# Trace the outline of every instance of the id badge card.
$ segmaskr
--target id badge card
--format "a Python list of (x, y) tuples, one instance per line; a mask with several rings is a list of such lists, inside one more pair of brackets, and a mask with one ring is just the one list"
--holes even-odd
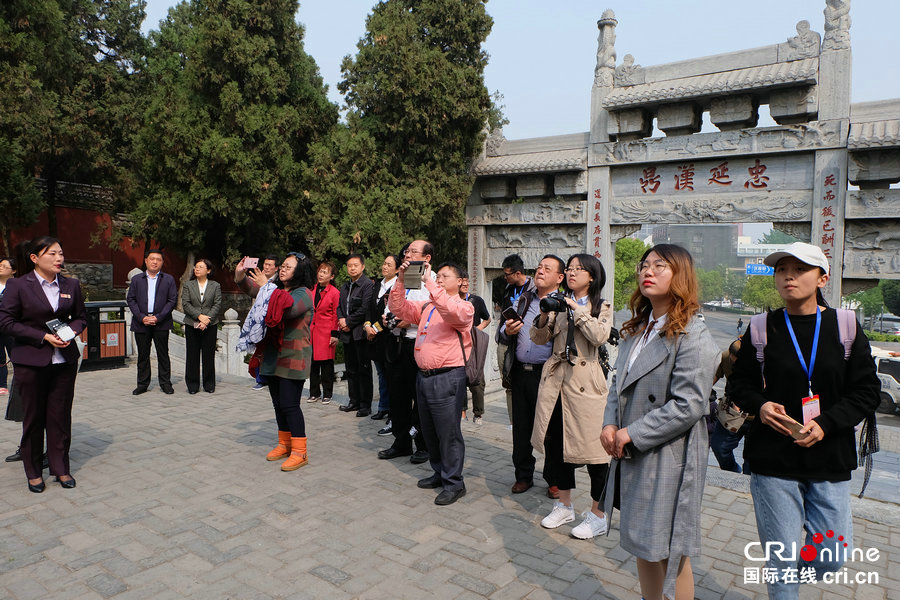
[(808, 424), (812, 420), (820, 415), (820, 404), (818, 395), (813, 395), (802, 399), (802, 408), (803, 422), (804, 426)]

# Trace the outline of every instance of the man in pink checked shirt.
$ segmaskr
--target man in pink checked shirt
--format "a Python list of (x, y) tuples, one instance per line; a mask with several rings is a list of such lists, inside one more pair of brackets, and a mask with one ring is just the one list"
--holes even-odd
[(398, 279), (390, 293), (388, 307), (399, 319), (418, 325), (414, 353), (419, 370), (416, 383), (420, 424), (429, 454), (433, 475), (418, 481), (418, 488), (444, 488), (434, 501), (438, 505), (450, 505), (466, 494), (462, 473), (465, 451), (459, 416), (464, 408), (466, 399), (466, 383), (465, 362), (472, 350), (471, 334), (474, 312), (473, 305), (459, 297), (462, 269), (454, 263), (444, 263), (439, 266), (435, 280), (431, 280), (431, 265), (426, 263), (422, 278), (430, 297), (428, 301), (410, 301), (405, 298), (404, 276), (410, 261), (404, 261), (399, 270)]

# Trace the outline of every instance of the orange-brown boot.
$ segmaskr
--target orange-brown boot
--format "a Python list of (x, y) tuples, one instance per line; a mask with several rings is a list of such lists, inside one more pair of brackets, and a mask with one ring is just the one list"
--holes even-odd
[(277, 446), (267, 454), (267, 461), (273, 461), (282, 459), (290, 455), (291, 451), (291, 431), (279, 431), (278, 434), (279, 441)]
[(290, 439), (291, 447), (291, 453), (287, 460), (281, 466), (281, 471), (291, 471), (296, 470), (308, 463), (307, 454), (307, 437), (294, 437)]

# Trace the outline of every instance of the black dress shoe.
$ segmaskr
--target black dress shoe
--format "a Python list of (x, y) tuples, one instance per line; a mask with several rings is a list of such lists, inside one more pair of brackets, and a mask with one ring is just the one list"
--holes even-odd
[(418, 450), (411, 456), (410, 461), (413, 464), (421, 464), (427, 462), (429, 459), (429, 453), (425, 450)]
[(70, 479), (66, 480), (62, 480), (59, 476), (55, 476), (55, 481), (59, 482), (62, 487), (67, 489), (71, 489), (76, 487), (76, 483), (75, 479), (70, 476)]
[(437, 505), (450, 505), (466, 494), (466, 487), (462, 487), (455, 491), (444, 490), (435, 498), (434, 503)]
[(359, 409), (356, 413), (356, 417), (365, 417), (370, 415), (371, 414), (371, 410), (367, 408), (361, 408), (363, 409)]
[(390, 412), (386, 410), (382, 410), (372, 414), (370, 418), (373, 420), (382, 420), (388, 416)]
[(418, 480), (417, 483), (417, 487), (423, 489), (435, 489), (443, 486), (442, 480), (439, 474), (435, 473), (432, 476)]
[(22, 459), (20, 452), (20, 448), (17, 448), (17, 449), (14, 454), (10, 455), (5, 458), (5, 462), (14, 462), (21, 461)]
[(40, 483), (35, 485), (28, 482), (28, 488), (30, 492), (37, 493), (42, 493), (45, 489), (45, 483), (42, 479)]
[(379, 451), (377, 455), (379, 459), (392, 459), (405, 456), (408, 456), (412, 454), (412, 450), (401, 450), (397, 449), (392, 446), (386, 449)]
[(170, 386), (166, 386), (168, 387), (161, 387), (161, 388), (164, 393), (169, 395), (174, 394), (174, 389)]
[(132, 395), (136, 395), (134, 396), (140, 395), (146, 392), (147, 392), (148, 388), (139, 386), (132, 391)]
[(345, 412), (357, 411), (360, 407), (356, 404), (349, 404), (345, 405), (341, 405), (339, 408), (340, 411)]
[(213, 389), (207, 389), (203, 390), (207, 393), (211, 393), (210, 394), (215, 392), (215, 391), (214, 387)]

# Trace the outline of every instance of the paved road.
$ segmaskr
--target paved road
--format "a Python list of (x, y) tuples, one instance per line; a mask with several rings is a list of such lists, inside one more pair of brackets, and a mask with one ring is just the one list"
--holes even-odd
[[(634, 560), (619, 548), (617, 521), (609, 537), (587, 542), (570, 538), (568, 525), (549, 532), (538, 525), (551, 506), (541, 485), (517, 497), (508, 494), (513, 478), (509, 461), (510, 443), (502, 392), (488, 394), (486, 423), (479, 428), (465, 422), (467, 496), (450, 508), (433, 505), (434, 491), (417, 489), (414, 482), (429, 471), (405, 461), (378, 461), (374, 455), (387, 441), (375, 435), (378, 423), (339, 412), (336, 405), (304, 405), (309, 431), (310, 465), (289, 474), (263, 459), (276, 435), (267, 393), (249, 391), (250, 381), (220, 382), (215, 395), (188, 396), (177, 379), (175, 396), (165, 396), (155, 387), (140, 397), (131, 396), (134, 368), (79, 375), (71, 461), (79, 487), (67, 491), (51, 481), (42, 495), (28, 493), (20, 464), (0, 464), (0, 597), (15, 599), (117, 598), (287, 599), (404, 598), (466, 599), (639, 598)], [(760, 598), (762, 586), (744, 582), (744, 569), (759, 566), (743, 557), (744, 545), (757, 539), (751, 500), (741, 488), (746, 479), (711, 468), (703, 506), (704, 555), (695, 563), (698, 599)], [(880, 550), (875, 564), (850, 563), (848, 573), (877, 572), (878, 584), (807, 586), (801, 598), (900, 598), (900, 507), (866, 500), (854, 502), (856, 544)], [(0, 421), (0, 439), (9, 451), (18, 435), (16, 424)], [(587, 475), (580, 472), (575, 500), (578, 511), (587, 509)]]

